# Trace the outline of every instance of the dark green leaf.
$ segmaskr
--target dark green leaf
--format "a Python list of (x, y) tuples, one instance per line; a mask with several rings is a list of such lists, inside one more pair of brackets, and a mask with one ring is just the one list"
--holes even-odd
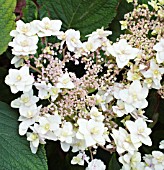
[(148, 125), (150, 126), (148, 127), (153, 128), (155, 126), (158, 121), (159, 117), (159, 106), (160, 100), (161, 100), (159, 95), (158, 95), (156, 90), (151, 89), (149, 92), (149, 94), (147, 98), (149, 104), (147, 108), (145, 109), (145, 113), (148, 118), (152, 120), (154, 121)]
[(121, 169), (120, 165), (118, 161), (118, 157), (117, 159), (116, 154), (115, 152), (112, 156), (112, 157), (109, 163), (108, 170), (120, 170)]
[(124, 20), (124, 14), (125, 14), (133, 10), (133, 5), (131, 3), (127, 3), (127, 1), (125, 0), (121, 0), (117, 10), (117, 15), (110, 25), (109, 24), (109, 29), (112, 30), (112, 35), (110, 37), (111, 40), (114, 41), (118, 38), (123, 31), (121, 31), (121, 26), (119, 21)]
[(32, 0), (26, 0), (26, 5), (23, 9), (23, 20), (26, 22), (30, 22), (36, 19), (37, 19), (38, 11), (37, 7)]
[(14, 12), (13, 14), (16, 4), (16, 0), (1, 0), (0, 3), (0, 38), (1, 36), (0, 41), (0, 55), (4, 52), (5, 52), (8, 46), (9, 41), (10, 43), (11, 38), (9, 34), (11, 30), (15, 28), (15, 17)]
[(0, 165), (1, 165), (0, 169), (3, 170), (47, 170), (46, 158), (45, 151), (43, 146), (39, 148), (39, 150), (36, 154), (32, 154), (29, 146), (29, 142), (27, 141), (25, 137), (20, 137), (18, 133), (18, 124), (17, 120), (18, 118), (18, 113), (12, 109), (11, 110), (10, 106), (2, 102), (0, 102), (0, 151)]
[[(65, 30), (71, 28), (78, 30), (80, 30), (81, 34), (84, 36), (90, 33), (98, 28), (101, 28), (102, 26), (107, 27), (110, 22), (112, 21), (116, 14), (116, 10), (118, 5), (118, 0), (88, 0), (45, 0), (47, 1), (42, 0), (38, 0), (39, 5), (41, 6), (40, 10), (41, 18), (48, 15), (52, 19), (58, 19), (62, 20), (63, 24), (63, 30)], [(45, 12), (44, 16), (42, 15), (44, 10)]]

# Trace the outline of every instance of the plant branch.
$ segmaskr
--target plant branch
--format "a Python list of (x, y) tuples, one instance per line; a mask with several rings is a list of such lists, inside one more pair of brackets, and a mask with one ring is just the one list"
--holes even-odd
[(30, 65), (29, 67), (37, 72), (42, 75), (42, 72), (36, 68)]
[(91, 150), (91, 147), (89, 147), (90, 154), (91, 156), (91, 160), (93, 160), (93, 154)]
[(109, 149), (108, 149), (101, 145), (97, 145), (100, 147), (104, 150), (111, 153), (115, 152), (115, 148)]

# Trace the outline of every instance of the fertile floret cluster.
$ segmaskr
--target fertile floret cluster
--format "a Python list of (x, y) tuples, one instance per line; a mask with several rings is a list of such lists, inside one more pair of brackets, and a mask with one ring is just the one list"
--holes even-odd
[[(128, 29), (133, 33), (122, 35), (117, 42), (113, 43), (108, 39), (113, 32), (104, 30), (103, 26), (85, 37), (88, 37), (87, 41), (82, 42), (80, 39), (80, 30), (69, 29), (64, 32), (60, 31), (62, 23), (60, 20), (51, 20), (46, 17), (41, 20), (36, 20), (29, 23), (25, 23), (20, 20), (16, 22), (17, 28), (10, 33), (14, 40), (8, 44), (12, 47), (12, 53), (16, 56), (12, 59), (11, 63), (15, 65), (16, 69), (10, 69), (8, 75), (6, 76), (5, 83), (10, 86), (12, 93), (22, 92), (21, 96), (11, 102), (11, 107), (19, 109), (20, 116), (18, 120), (20, 121), (19, 130), (19, 135), (27, 135), (27, 139), (30, 143), (31, 152), (36, 154), (39, 144), (46, 144), (46, 139), (56, 141), (60, 141), (61, 147), (65, 152), (72, 150), (72, 152), (79, 152), (73, 158), (71, 163), (82, 165), (86, 162), (88, 166), (85, 170), (105, 170), (106, 167), (101, 160), (93, 159), (97, 147), (101, 147), (111, 153), (117, 151), (120, 156), (119, 160), (123, 165), (122, 170), (162, 170), (164, 167), (164, 155), (159, 151), (153, 151), (151, 155), (145, 155), (143, 158), (145, 162), (141, 162), (141, 155), (138, 151), (142, 144), (150, 146), (153, 144), (150, 137), (151, 130), (147, 125), (148, 119), (144, 114), (144, 110), (148, 105), (147, 97), (150, 89), (158, 89), (162, 97), (162, 76), (164, 73), (164, 42), (162, 22), (164, 18), (159, 11), (150, 12), (147, 5), (140, 5), (135, 8), (133, 12), (125, 15), (125, 21), (121, 21), (122, 29)], [(51, 36), (55, 36), (57, 41), (52, 44), (46, 41)], [(37, 51), (38, 47), (38, 43), (42, 43), (41, 53)], [(157, 7), (162, 11), (163, 9), (159, 2)], [(122, 119), (121, 127), (117, 120), (118, 118)], [(91, 154), (91, 161), (87, 154), (88, 149)], [(163, 140), (159, 147), (163, 149)], [(151, 30), (151, 38), (147, 37)], [(155, 19), (151, 20), (153, 15)], [(73, 63), (70, 67), (70, 63)]]

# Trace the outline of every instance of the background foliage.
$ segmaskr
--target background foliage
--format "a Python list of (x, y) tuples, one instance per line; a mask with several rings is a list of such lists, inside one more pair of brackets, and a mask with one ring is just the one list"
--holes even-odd
[[(0, 102), (0, 126), (0, 161), (1, 169), (8, 170), (12, 169), (17, 170), (47, 170), (45, 169), (54, 170), (80, 170), (84, 169), (83, 167), (70, 165), (70, 160), (73, 155), (71, 152), (67, 154), (61, 151), (59, 142), (48, 142), (45, 151), (44, 147), (40, 147), (39, 152), (35, 155), (32, 154), (30, 150), (29, 145), (25, 138), (18, 135), (18, 114), (16, 110), (11, 109), (9, 105), (12, 100), (18, 96), (12, 95), (8, 86), (5, 86), (4, 79), (8, 72), (7, 70), (12, 67), (10, 63), (12, 56), (10, 48), (6, 48), (11, 39), (9, 35), (10, 31), (15, 28), (15, 20), (21, 19), (27, 22), (29, 22), (35, 19), (41, 19), (46, 16), (50, 17), (52, 19), (60, 19), (63, 23), (62, 29), (63, 31), (67, 29), (72, 28), (80, 30), (83, 41), (86, 35), (103, 26), (114, 32), (110, 38), (114, 42), (121, 33), (119, 21), (123, 19), (124, 14), (132, 10), (134, 8), (124, 0), (75, 0), (8, 0), (1, 0), (0, 3), (0, 66)], [(151, 135), (153, 142), (153, 147), (142, 146), (140, 151), (143, 153), (149, 153), (153, 150), (158, 148), (159, 141), (161, 140), (164, 135), (164, 116), (163, 112), (164, 108), (164, 102), (160, 98), (155, 90), (152, 90), (148, 98), (150, 103), (148, 108), (146, 110), (146, 114), (149, 118), (154, 120), (154, 122), (149, 124), (153, 131)], [(101, 157), (110, 170), (119, 170), (121, 166), (118, 162), (117, 154), (113, 154), (111, 155), (105, 151), (99, 149), (96, 157), (99, 158)], [(47, 165), (47, 158), (48, 160), (48, 168)]]

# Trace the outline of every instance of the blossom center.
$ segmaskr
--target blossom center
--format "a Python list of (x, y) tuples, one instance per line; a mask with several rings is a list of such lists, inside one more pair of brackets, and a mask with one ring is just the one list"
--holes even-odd
[(52, 91), (55, 95), (58, 94), (58, 90), (55, 88), (53, 88)]
[(23, 78), (19, 75), (17, 77), (18, 82), (19, 81)]
[(139, 78), (138, 74), (135, 74), (131, 77), (133, 77), (133, 80), (137, 80)]
[(164, 160), (164, 156), (163, 155), (156, 158), (158, 161), (158, 162), (162, 163)]
[(29, 32), (28, 31), (28, 27), (27, 26), (23, 26), (22, 28), (22, 32), (25, 33)]
[(68, 132), (64, 131), (62, 132), (62, 136), (67, 137), (68, 136)]
[(91, 51), (93, 47), (94, 46), (90, 43), (87, 43), (86, 47), (88, 51)]
[(94, 117), (98, 117), (99, 115), (99, 113), (98, 112), (94, 112), (93, 115)]
[(76, 39), (74, 38), (75, 37), (71, 38), (71, 41), (75, 43), (76, 43)]
[(50, 129), (50, 125), (48, 123), (44, 126), (45, 130), (49, 130)]
[(23, 97), (22, 100), (23, 103), (27, 103), (29, 101), (29, 97)]
[(99, 129), (96, 127), (95, 127), (91, 129), (91, 134), (94, 135), (98, 134), (99, 133)]
[(32, 117), (33, 116), (33, 112), (32, 111), (28, 111), (28, 117)]
[(146, 79), (146, 81), (149, 85), (150, 84), (152, 83), (152, 79), (148, 78), (150, 79)]
[(142, 134), (144, 132), (144, 128), (139, 128), (138, 130), (138, 134)]
[(158, 75), (159, 73), (159, 71), (158, 70), (154, 70), (154, 75)]
[(70, 81), (69, 78), (66, 78), (61, 82), (65, 85)]
[(36, 134), (32, 134), (32, 138), (31, 136), (32, 140), (36, 140), (38, 137), (38, 135)]
[(21, 42), (21, 46), (25, 47), (29, 45), (27, 40), (25, 40)]
[(50, 23), (46, 22), (45, 25), (44, 29), (45, 28), (47, 30), (51, 28), (51, 27)]
[(137, 98), (137, 94), (135, 93), (133, 93), (133, 100), (135, 100), (136, 102)]
[(131, 140), (129, 135), (125, 140), (126, 142), (131, 143)]

